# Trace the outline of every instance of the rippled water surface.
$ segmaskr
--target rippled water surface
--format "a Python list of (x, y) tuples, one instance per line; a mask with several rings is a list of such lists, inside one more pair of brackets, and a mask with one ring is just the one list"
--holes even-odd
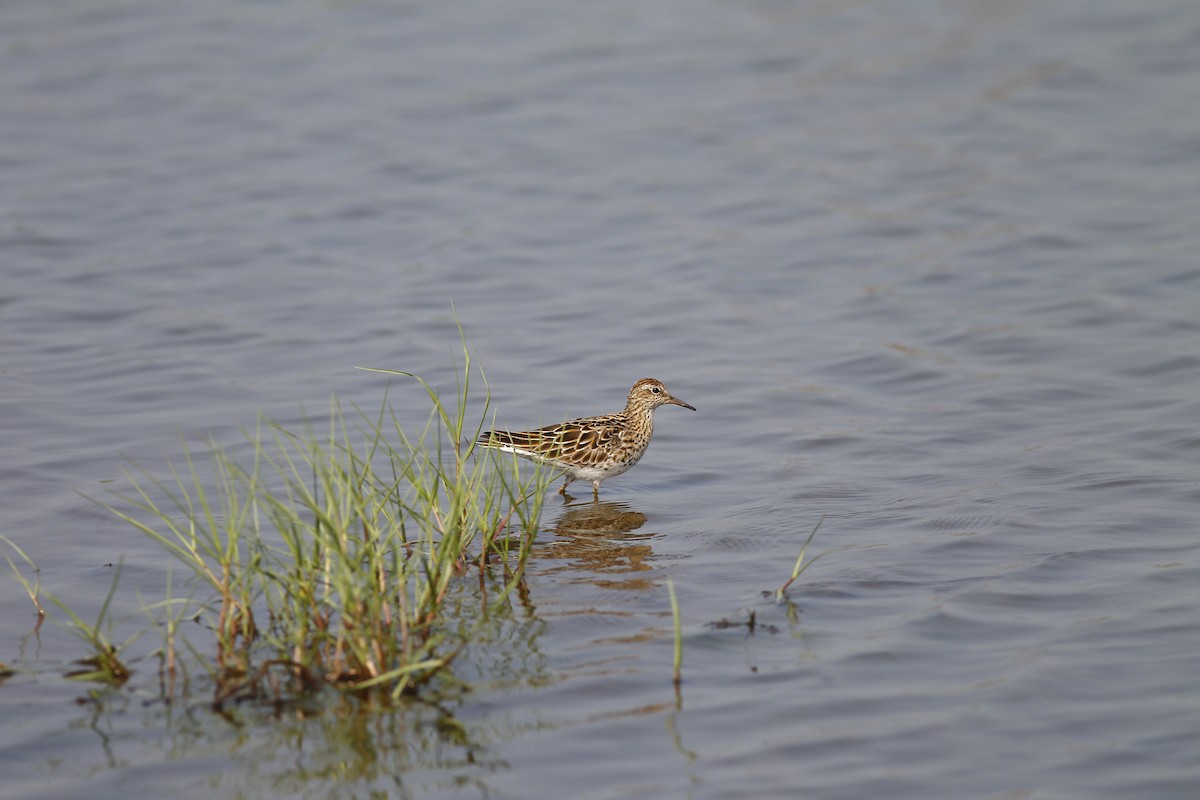
[[(62, 678), (81, 645), (51, 624), (34, 635), (30, 605), (9, 571), (0, 580), (0, 660), (17, 670), (0, 684), (0, 771), (8, 798), (210, 797), (965, 798), (1194, 798), (1200, 790), (1200, 100), (1200, 4), (1180, 1), (776, 2), (442, 3), (17, 0), (0, 9), (0, 487), (0, 530), (39, 563), (42, 588), (91, 612), (123, 560), (120, 614), (163, 594), (165, 554), (79, 496), (120, 484), (124, 458), (155, 471), (204, 433), (232, 446), (262, 411), (291, 424), (339, 397), (377, 408), (385, 382), (354, 365), (400, 368), (452, 385), (457, 313), (487, 371), (497, 419), (513, 427), (617, 410), (634, 379), (654, 375), (699, 410), (660, 409), (654, 446), (637, 468), (603, 486), (600, 503), (549, 501), (522, 605), (501, 627), (504, 657), (462, 665), (478, 686), (448, 707), (354, 719), (248, 716), (236, 727), (197, 702), (164, 708), (148, 661), (124, 690), (96, 693)], [(683, 693), (674, 695), (667, 577), (678, 587), (685, 636)], [(801, 542), (824, 514), (813, 551), (826, 552), (778, 604), (764, 595), (787, 579)], [(420, 407), (419, 389), (395, 384), (400, 409)]]

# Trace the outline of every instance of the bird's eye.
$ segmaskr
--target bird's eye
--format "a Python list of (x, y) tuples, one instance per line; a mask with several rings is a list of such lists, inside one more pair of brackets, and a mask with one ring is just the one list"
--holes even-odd
[(651, 392), (655, 394), (660, 394), (661, 392), (660, 388), (655, 386), (656, 387), (651, 387)]

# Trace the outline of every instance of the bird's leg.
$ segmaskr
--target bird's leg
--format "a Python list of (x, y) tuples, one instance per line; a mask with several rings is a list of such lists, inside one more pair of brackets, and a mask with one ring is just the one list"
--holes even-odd
[(593, 487), (593, 492), (594, 500), (598, 501), (598, 492), (600, 481), (592, 481)]
[(574, 477), (568, 474), (564, 483), (557, 492), (560, 494), (566, 496), (566, 492), (568, 485), (574, 481)]

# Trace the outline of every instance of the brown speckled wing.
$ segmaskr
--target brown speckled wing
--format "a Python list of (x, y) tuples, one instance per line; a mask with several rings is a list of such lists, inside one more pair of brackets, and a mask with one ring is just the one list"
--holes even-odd
[(544, 440), (545, 450), (538, 450), (551, 458), (576, 464), (593, 466), (604, 462), (619, 445), (621, 429), (614, 421), (606, 419), (590, 419), (592, 420), (570, 422), (543, 429), (549, 436)]
[(587, 418), (544, 427), (534, 431), (516, 432), (494, 430), (480, 437), (480, 443), (486, 446), (508, 446), (548, 460), (590, 466), (602, 463), (620, 446), (623, 427), (618, 414), (604, 417)]

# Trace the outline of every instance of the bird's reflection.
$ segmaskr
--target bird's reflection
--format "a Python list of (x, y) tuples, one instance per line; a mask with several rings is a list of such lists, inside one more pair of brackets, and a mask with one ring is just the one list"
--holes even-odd
[(568, 505), (555, 523), (545, 529), (556, 534), (553, 540), (535, 543), (533, 553), (544, 561), (560, 561), (561, 565), (548, 568), (548, 572), (584, 572), (595, 585), (610, 588), (641, 589), (652, 585), (649, 561), (654, 552), (648, 543), (656, 534), (634, 532), (646, 522), (646, 516), (623, 503), (593, 501)]
[(647, 520), (645, 515), (632, 509), (625, 503), (592, 501), (571, 504), (566, 506), (563, 514), (556, 522), (552, 530), (563, 536), (573, 536), (610, 533), (615, 534), (624, 534), (640, 528)]

